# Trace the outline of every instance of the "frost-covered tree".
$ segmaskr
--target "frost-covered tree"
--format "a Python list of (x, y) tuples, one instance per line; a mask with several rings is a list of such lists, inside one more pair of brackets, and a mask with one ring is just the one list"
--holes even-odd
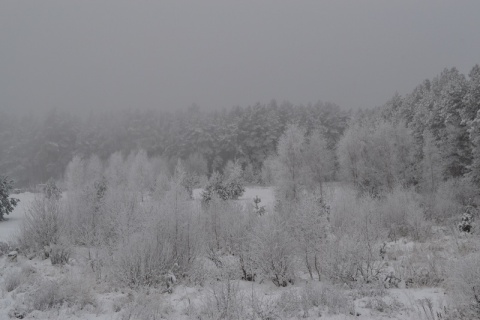
[(424, 141), (423, 150), (423, 158), (421, 163), (422, 181), (421, 180), (422, 189), (427, 192), (435, 192), (437, 188), (442, 180), (442, 162), (440, 150), (437, 145), (432, 133), (430, 131), (426, 130), (423, 137)]
[(305, 151), (307, 146), (305, 140), (305, 130), (296, 124), (290, 124), (280, 138), (277, 148), (277, 162), (278, 168), (276, 180), (277, 187), (284, 198), (292, 200), (298, 200), (301, 190), (305, 188), (305, 176), (306, 172), (305, 161)]
[(320, 192), (320, 196), (323, 197), (323, 189), (324, 183), (332, 178), (335, 167), (335, 161), (333, 152), (328, 148), (326, 138), (318, 131), (314, 131), (309, 137), (305, 150), (305, 154), (304, 158), (310, 180), (313, 188), (318, 188)]
[(363, 159), (368, 138), (368, 132), (366, 128), (358, 123), (352, 123), (348, 129), (344, 133), (337, 146), (337, 158), (338, 156), (342, 177), (346, 180), (351, 182), (356, 186), (360, 186), (362, 181), (364, 163)]
[(319, 281), (321, 276), (321, 269), (320, 262), (322, 258), (322, 247), (326, 240), (329, 230), (328, 216), (329, 214), (329, 207), (325, 204), (321, 198), (313, 195), (307, 195), (291, 208), (293, 215), (290, 220), (291, 233), (296, 241), (299, 250), (311, 278), (313, 279), (313, 273), (316, 273)]
[(347, 130), (338, 147), (338, 155), (346, 180), (353, 182), (360, 190), (372, 193), (377, 193), (383, 190), (391, 190), (397, 184), (406, 184), (410, 182), (413, 176), (414, 148), (413, 139), (409, 130), (405, 127), (403, 123), (395, 124), (384, 121), (378, 121), (375, 123), (363, 124), (356, 124)]
[(65, 174), (65, 181), (67, 189), (70, 193), (80, 188), (84, 185), (85, 169), (85, 163), (79, 156), (75, 156), (70, 162), (67, 166)]
[(155, 178), (153, 174), (153, 169), (149, 160), (147, 154), (144, 150), (140, 150), (133, 156), (131, 160), (130, 167), (128, 175), (128, 184), (131, 190), (139, 193), (143, 202), (145, 194), (152, 190), (155, 182)]
[(128, 173), (124, 159), (120, 152), (115, 152), (109, 157), (105, 171), (105, 176), (109, 185), (116, 186), (125, 186), (128, 179), (127, 175)]

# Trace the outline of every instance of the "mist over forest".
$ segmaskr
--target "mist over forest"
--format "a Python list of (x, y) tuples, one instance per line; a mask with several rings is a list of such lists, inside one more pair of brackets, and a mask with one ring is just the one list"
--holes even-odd
[(69, 0), (0, 1), (0, 319), (111, 320), (293, 320), (297, 319), (354, 320), (480, 320), (480, 82), (479, 1), (294, 1), (273, 0), (228, 2), (222, 0), (186, 1)]
[[(38, 115), (18, 114), (14, 111), (2, 110), (0, 118), (0, 170), (14, 179), (17, 187), (26, 187), (45, 182), (50, 178), (61, 179), (69, 162), (76, 156), (86, 159), (95, 154), (104, 162), (115, 152), (120, 152), (125, 156), (143, 150), (151, 157), (161, 157), (170, 163), (171, 174), (178, 159), (185, 161), (196, 157), (205, 162), (207, 176), (216, 171), (222, 172), (229, 161), (237, 161), (244, 171), (247, 167), (257, 178), (265, 160), (275, 155), (278, 141), (288, 125), (293, 123), (305, 129), (307, 135), (316, 130), (325, 137), (329, 150), (336, 155), (336, 168), (330, 179), (340, 180), (347, 177), (340, 173), (339, 152), (351, 152), (346, 148), (347, 139), (354, 139), (348, 143), (360, 146), (361, 141), (369, 141), (378, 134), (386, 139), (385, 132), (374, 132), (385, 127), (399, 127), (405, 136), (404, 147), (408, 152), (407, 158), (399, 159), (408, 169), (408, 175), (403, 177), (404, 183), (415, 185), (421, 183), (422, 169), (421, 164), (425, 157), (426, 148), (437, 148), (439, 179), (476, 175), (478, 149), (476, 131), (480, 84), (479, 68), (476, 64), (466, 76), (454, 68), (444, 70), (434, 78), (423, 81), (411, 92), (403, 96), (396, 94), (382, 106), (364, 110), (346, 110), (335, 104), (321, 102), (305, 105), (294, 105), (287, 101), (280, 103), (274, 100), (268, 103), (206, 111), (195, 105), (178, 111), (130, 109), (91, 112), (85, 117), (60, 109), (52, 109), (46, 114)], [(372, 142), (364, 144), (357, 157), (362, 162), (362, 156), (380, 146)], [(386, 150), (377, 150), (377, 158), (384, 158)], [(258, 178), (251, 182), (263, 183)], [(346, 129), (346, 135), (338, 146)]]

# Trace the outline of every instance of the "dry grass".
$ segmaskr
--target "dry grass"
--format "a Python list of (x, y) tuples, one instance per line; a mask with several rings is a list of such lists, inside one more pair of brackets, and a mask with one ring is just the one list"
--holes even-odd
[(7, 292), (11, 292), (19, 287), (24, 284), (30, 283), (34, 281), (36, 277), (36, 270), (30, 265), (25, 264), (18, 268), (12, 269), (5, 273), (4, 278), (5, 284), (5, 288)]

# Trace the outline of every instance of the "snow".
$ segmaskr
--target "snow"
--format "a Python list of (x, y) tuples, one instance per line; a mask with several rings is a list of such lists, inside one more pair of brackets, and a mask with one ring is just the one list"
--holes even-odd
[[(138, 308), (142, 308), (143, 304), (138, 305), (138, 301), (151, 300), (165, 319), (193, 319), (212, 293), (212, 288), (220, 283), (213, 280), (204, 287), (179, 283), (174, 289), (172, 294), (162, 294), (152, 289), (150, 294), (136, 293), (128, 289), (124, 290), (102, 288), (101, 284), (93, 284), (92, 288), (97, 302), (97, 307), (89, 306), (82, 310), (63, 306), (58, 309), (43, 312), (34, 311), (27, 315), (26, 319), (60, 319), (73, 320), (77, 319), (118, 320), (125, 319), (130, 312), (140, 312)], [(355, 299), (355, 315), (322, 313), (321, 319), (333, 320), (348, 319), (396, 319), (400, 320), (415, 319), (430, 319), (424, 308), (431, 301), (433, 313), (441, 312), (446, 303), (447, 296), (442, 288), (409, 288), (407, 289), (388, 289), (385, 296), (368, 296)], [(52, 266), (50, 260), (41, 260), (37, 258), (30, 260), (20, 254), (16, 262), (9, 261), (7, 256), (0, 257), (0, 320), (10, 319), (8, 312), (22, 304), (25, 294), (32, 291), (33, 283), (28, 287), (7, 292), (4, 283), (6, 274), (13, 270), (27, 266), (31, 266), (39, 277), (46, 279), (60, 279), (69, 274), (75, 274), (83, 277), (88, 267), (86, 259), (82, 258), (85, 254), (80, 248), (75, 248), (75, 264), (62, 266)], [(242, 296), (249, 298), (255, 291), (255, 297), (263, 301), (274, 301), (290, 290), (302, 291), (308, 278), (300, 277), (293, 286), (285, 288), (277, 288), (269, 281), (252, 283), (243, 281), (237, 283)], [(14, 196), (21, 200), (19, 204), (11, 214), (6, 216), (7, 220), (0, 222), (0, 241), (11, 241), (20, 228), (22, 220), (30, 204), (36, 198), (34, 193), (25, 193)], [(453, 254), (446, 244), (453, 246), (455, 242), (447, 237), (440, 237), (434, 241), (422, 244), (401, 239), (397, 242), (388, 243), (389, 251), (396, 252), (400, 255), (411, 254), (421, 247), (430, 250), (435, 246), (444, 248), (443, 254), (449, 256)], [(274, 204), (274, 190), (269, 187), (248, 187), (242, 197), (236, 201), (253, 204), (253, 199), (257, 196), (262, 199), (261, 205), (272, 208)], [(313, 308), (306, 319), (318, 319), (318, 308)], [(202, 189), (194, 189), (194, 199), (200, 200)], [(133, 317), (141, 317), (142, 313), (135, 313)], [(351, 291), (344, 288), (346, 295)], [(319, 281), (313, 285), (323, 285)], [(458, 239), (461, 241), (469, 239)]]
[(11, 195), (11, 196), (20, 200), (20, 201), (13, 211), (8, 215), (4, 216), (5, 221), (0, 221), (0, 242), (8, 242), (13, 239), (20, 229), (23, 218), (31, 203), (35, 197), (34, 193), (27, 192), (22, 194)]

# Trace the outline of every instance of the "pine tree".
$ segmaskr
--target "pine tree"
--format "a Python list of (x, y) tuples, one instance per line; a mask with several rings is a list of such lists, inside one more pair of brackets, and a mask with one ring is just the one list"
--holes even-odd
[(0, 176), (0, 221), (3, 220), (4, 215), (7, 215), (13, 211), (15, 206), (19, 203), (19, 199), (14, 198), (10, 198), (10, 194), (13, 188), (13, 180), (11, 180), (5, 176)]

